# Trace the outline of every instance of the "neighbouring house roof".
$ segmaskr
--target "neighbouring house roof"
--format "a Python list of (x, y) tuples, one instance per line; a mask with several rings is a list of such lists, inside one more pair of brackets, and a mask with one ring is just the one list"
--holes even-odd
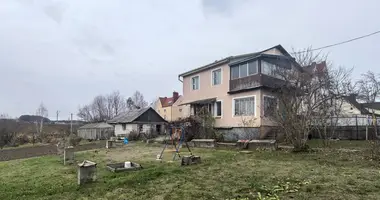
[(108, 123), (128, 123), (132, 122), (137, 118), (151, 108), (149, 108), (149, 107), (147, 108), (140, 109), (134, 110), (132, 110), (122, 113), (114, 118), (108, 121)]
[[(345, 97), (345, 99), (352, 105), (358, 109), (361, 113), (361, 114), (366, 115), (375, 114), (376, 116), (380, 116), (380, 102), (366, 103), (361, 103), (357, 102), (356, 97), (356, 95), (350, 95)], [(373, 114), (372, 112), (373, 109)]]
[[(114, 118), (108, 121), (108, 123), (112, 124), (127, 123), (132, 123), (136, 121), (141, 116), (145, 113), (149, 111), (153, 113), (154, 113), (154, 115), (155, 119), (159, 119), (157, 120), (161, 122), (166, 122), (166, 120), (161, 117), (153, 108), (149, 107), (147, 108), (140, 109), (134, 110), (132, 110), (122, 113)], [(147, 123), (151, 121), (147, 120), (146, 120)]]
[(210, 98), (198, 100), (190, 102), (188, 102), (180, 104), (180, 105), (195, 104), (201, 104), (199, 105), (211, 103), (215, 102), (217, 98), (216, 97), (214, 98)]
[(173, 105), (178, 99), (181, 95), (180, 94), (176, 100), (174, 97), (159, 97), (160, 103), (161, 101), (161, 106), (164, 107), (168, 107)]
[(107, 123), (103, 123), (105, 122), (101, 123), (93, 123), (87, 124), (83, 126), (79, 127), (79, 129), (98, 129), (109, 128), (113, 128), (113, 126)]
[(275, 48), (281, 51), (281, 53), (285, 55), (286, 56), (279, 56), (282, 57), (291, 57), (291, 56), (281, 45), (277, 45), (277, 46), (272, 47), (259, 52), (251, 53), (247, 54), (243, 54), (234, 56), (230, 56), (214, 62), (215, 63), (208, 64), (203, 66), (189, 71), (181, 74), (180, 73), (179, 77), (183, 77), (191, 75), (208, 69), (218, 66), (222, 64), (227, 64), (225, 63), (231, 64), (235, 64), (240, 62), (247, 61), (261, 55), (262, 53)]
[(325, 61), (324, 61), (320, 63), (313, 62), (311, 65), (305, 66), (303, 68), (305, 71), (311, 74), (322, 74), (327, 69), (327, 65)]

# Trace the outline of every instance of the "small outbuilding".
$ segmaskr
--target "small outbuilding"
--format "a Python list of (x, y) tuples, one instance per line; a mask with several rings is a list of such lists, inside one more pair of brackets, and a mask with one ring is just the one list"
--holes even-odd
[(164, 132), (167, 121), (160, 116), (153, 108), (150, 107), (146, 108), (133, 110), (123, 113), (108, 121), (108, 123), (114, 125), (115, 129), (115, 136), (128, 136), (131, 132), (135, 132), (148, 134), (153, 132), (158, 134), (162, 134)]
[(78, 129), (78, 136), (84, 139), (93, 140), (105, 140), (110, 139), (110, 137), (114, 136), (114, 126), (103, 122), (101, 123), (95, 123), (87, 124), (83, 126)]

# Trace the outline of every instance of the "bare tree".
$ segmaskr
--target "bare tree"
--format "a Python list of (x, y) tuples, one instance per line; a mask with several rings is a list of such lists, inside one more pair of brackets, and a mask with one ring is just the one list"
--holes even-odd
[(127, 105), (126, 107), (126, 102), (124, 97), (120, 95), (121, 94), (117, 91), (114, 92), (108, 95), (100, 95), (96, 96), (90, 104), (79, 107), (78, 111), (77, 116), (86, 121), (93, 122), (101, 122), (106, 121), (113, 118), (114, 117), (119, 114), (126, 111)]
[(329, 145), (330, 138), (334, 138), (337, 126), (338, 126), (339, 120), (342, 116), (342, 107), (345, 102), (345, 97), (351, 94), (355, 89), (355, 85), (352, 84), (351, 79), (352, 69), (347, 69), (343, 67), (335, 68), (331, 66), (326, 66), (326, 70), (321, 74), (317, 78), (318, 84), (324, 83), (322, 89), (324, 93), (318, 93), (314, 96), (316, 100), (323, 98), (320, 103), (319, 108), (316, 112), (314, 117), (315, 121), (314, 127), (318, 132), (320, 136), (323, 140), (325, 146)]
[[(307, 149), (307, 139), (313, 125), (321, 125), (321, 122), (325, 127), (332, 115), (331, 110), (332, 102), (338, 99), (342, 99), (344, 95), (339, 90), (346, 87), (344, 84), (348, 83), (349, 79), (350, 70), (334, 69), (328, 67), (320, 68), (315, 68), (316, 62), (320, 61), (325, 62), (326, 56), (319, 53), (315, 53), (309, 49), (301, 53), (295, 54), (295, 58), (298, 63), (302, 64), (302, 66), (293, 65), (291, 70), (283, 68), (277, 67), (276, 72), (282, 80), (273, 91), (278, 99), (279, 111), (274, 113), (270, 118), (283, 132), (286, 140), (293, 145), (295, 151), (302, 151)], [(345, 89), (347, 92), (349, 89)]]
[(10, 119), (10, 116), (9, 115), (5, 113), (1, 113), (0, 115), (0, 119)]
[[(128, 97), (129, 102), (129, 106), (128, 106), (130, 110), (131, 109), (135, 109), (146, 108), (148, 105), (148, 103), (146, 102), (142, 93), (138, 91), (134, 91), (136, 92), (129, 98)], [(134, 102), (133, 103), (133, 104), (130, 103)], [(134, 105), (132, 106), (130, 106), (130, 105)], [(128, 104), (128, 100), (127, 103)]]
[[(369, 71), (368, 72), (361, 75), (361, 79), (357, 81), (358, 89), (357, 91), (358, 95), (358, 99), (366, 103), (374, 103), (380, 96), (380, 75), (376, 75), (373, 71)], [(374, 121), (373, 126), (375, 131), (375, 135), (377, 139), (373, 144), (371, 150), (372, 158), (375, 159), (380, 159), (379, 157), (380, 149), (380, 140), (379, 142), (380, 136), (378, 135), (377, 124), (377, 120), (372, 120)], [(374, 109), (371, 109), (372, 113), (374, 119), (376, 119), (376, 117), (374, 114)]]
[[(43, 131), (44, 123), (44, 122), (48, 116), (48, 111), (44, 104), (41, 101), (41, 103), (37, 109), (36, 111), (36, 115), (39, 116), (39, 120), (38, 118), (35, 123), (36, 125), (36, 133), (39, 135), (41, 135)], [(36, 136), (34, 132), (33, 137), (33, 145), (35, 142)]]
[(372, 103), (376, 101), (376, 99), (380, 97), (380, 75), (376, 75), (374, 72), (370, 71), (367, 72), (361, 75), (361, 79), (357, 81), (358, 91), (358, 99), (367, 103)]
[(126, 111), (126, 102), (124, 97), (120, 95), (120, 93), (119, 91), (115, 91), (108, 96), (108, 100), (110, 101), (112, 110), (113, 110), (112, 112), (113, 116), (116, 116), (120, 114), (121, 113)]
[(82, 107), (79, 107), (79, 112), (78, 110), (77, 116), (82, 119), (89, 122), (92, 122), (96, 121), (95, 118), (92, 108), (92, 106), (90, 105), (86, 105)]

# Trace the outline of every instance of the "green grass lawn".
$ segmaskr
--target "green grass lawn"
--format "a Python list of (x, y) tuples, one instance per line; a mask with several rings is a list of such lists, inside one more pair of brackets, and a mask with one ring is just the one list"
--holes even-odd
[[(369, 141), (361, 140), (340, 140), (336, 141), (330, 141), (329, 144), (329, 148), (342, 149), (354, 149), (358, 150), (368, 148), (370, 144), (370, 142)], [(323, 140), (319, 139), (313, 139), (308, 141), (308, 145), (312, 148), (322, 148), (324, 147)]]
[[(64, 166), (57, 155), (30, 159), (0, 162), (0, 199), (109, 199), (245, 199), (255, 199), (259, 191), (264, 196), (268, 194), (277, 194), (280, 199), (351, 199), (380, 199), (380, 173), (377, 162), (363, 159), (363, 152), (355, 152), (343, 153), (332, 149), (310, 153), (292, 153), (285, 151), (256, 151), (249, 154), (239, 152), (232, 150), (220, 150), (194, 149), (195, 154), (201, 156), (203, 164), (181, 167), (178, 162), (157, 162), (155, 159), (162, 147), (148, 146), (142, 144), (132, 145), (125, 147), (108, 150), (91, 151), (76, 153), (76, 159), (80, 161), (86, 159), (98, 162), (98, 180), (94, 183), (79, 187), (77, 183), (76, 165)], [(106, 170), (105, 163), (112, 162), (125, 161), (128, 160), (139, 163), (145, 168), (140, 171), (113, 173)], [(168, 153), (164, 155), (164, 160), (171, 160)]]

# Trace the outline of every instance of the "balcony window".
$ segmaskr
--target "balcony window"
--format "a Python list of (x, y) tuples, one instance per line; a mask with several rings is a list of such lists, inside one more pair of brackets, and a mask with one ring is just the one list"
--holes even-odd
[(241, 78), (256, 74), (258, 73), (258, 61), (252, 61), (248, 62), (242, 63), (238, 65), (236, 65), (231, 67), (231, 80)]
[(281, 68), (276, 65), (265, 61), (261, 61), (261, 73), (270, 76), (275, 77), (280, 79), (284, 79), (282, 75), (283, 75), (281, 70), (279, 69)]

